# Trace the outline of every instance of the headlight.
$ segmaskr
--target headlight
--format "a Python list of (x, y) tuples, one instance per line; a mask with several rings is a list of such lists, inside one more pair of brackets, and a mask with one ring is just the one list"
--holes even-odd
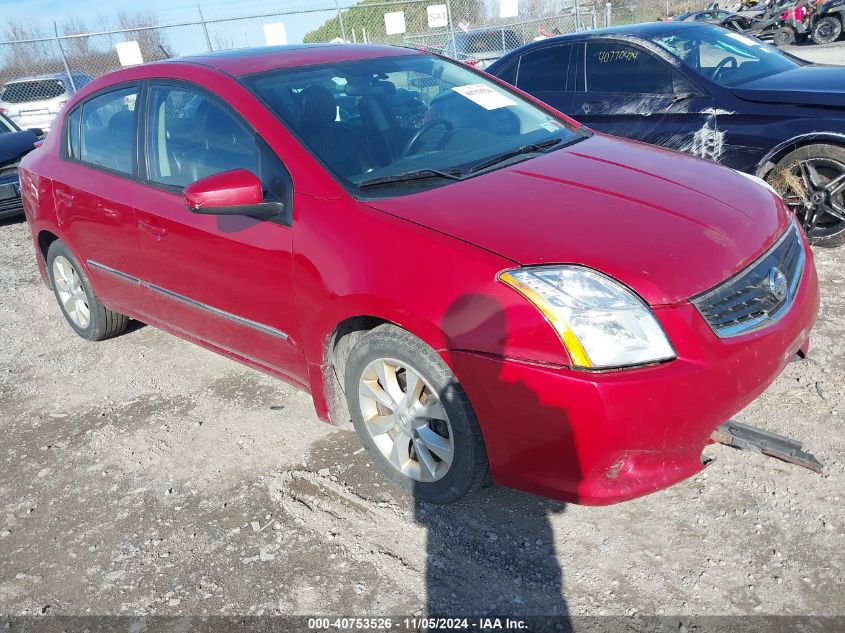
[(588, 268), (571, 265), (529, 267), (504, 271), (498, 275), (499, 280), (513, 288), (539, 309), (556, 331), (567, 351), (574, 366), (581, 368), (603, 369), (645, 364), (675, 358), (676, 354), (650, 308), (636, 295), (623, 285), (604, 275)]

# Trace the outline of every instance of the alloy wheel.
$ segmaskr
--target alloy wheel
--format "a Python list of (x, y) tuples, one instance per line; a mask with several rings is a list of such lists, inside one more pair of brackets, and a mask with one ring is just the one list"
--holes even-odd
[(85, 330), (90, 324), (90, 311), (87, 296), (82, 285), (79, 275), (69, 260), (59, 254), (53, 261), (52, 267), (54, 281), (59, 300), (69, 319), (81, 329)]
[(364, 426), (379, 451), (396, 470), (415, 481), (432, 482), (443, 478), (450, 469), (454, 454), (454, 437), (447, 413), (428, 382), (409, 364), (394, 359), (380, 358), (368, 363), (359, 381), (359, 400)]
[(777, 188), (783, 197), (785, 202), (798, 218), (809, 238), (816, 239), (832, 236), (845, 230), (845, 163), (830, 158), (818, 157), (799, 161), (790, 166), (778, 180)]

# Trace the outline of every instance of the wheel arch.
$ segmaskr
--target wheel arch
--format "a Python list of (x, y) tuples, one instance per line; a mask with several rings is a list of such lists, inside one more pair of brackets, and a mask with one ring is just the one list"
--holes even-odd
[(845, 133), (827, 132), (814, 132), (797, 136), (779, 144), (767, 153), (758, 163), (755, 169), (755, 175), (765, 179), (769, 176), (774, 168), (780, 160), (790, 153), (804, 146), (814, 144), (830, 144), (839, 146), (845, 148)]
[(41, 271), (43, 280), (48, 287), (52, 289), (49, 276), (47, 273), (47, 254), (50, 247), (53, 243), (61, 239), (56, 233), (48, 229), (42, 229), (37, 233), (36, 242), (38, 247), (36, 255), (38, 259), (39, 267)]

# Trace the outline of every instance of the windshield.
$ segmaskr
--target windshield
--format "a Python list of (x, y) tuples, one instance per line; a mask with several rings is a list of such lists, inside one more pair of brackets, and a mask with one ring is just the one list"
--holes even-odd
[[(576, 129), (460, 64), (427, 55), (404, 55), (274, 71), (251, 77), (246, 81), (276, 114), (335, 175), (352, 187), (368, 187), (385, 179), (414, 188), (440, 185), (481, 172), (584, 137), (590, 133)], [(368, 188), (367, 195), (380, 194)], [(413, 173), (413, 178), (401, 177)]]
[(0, 97), (0, 100), (10, 103), (22, 103), (47, 100), (53, 99), (65, 94), (66, 90), (62, 82), (55, 79), (46, 79), (44, 80), (22, 81), (6, 84)]
[(650, 36), (651, 40), (677, 57), (688, 67), (716, 83), (726, 87), (733, 87), (752, 80), (790, 70), (800, 66), (799, 62), (780, 53), (777, 49), (751, 37), (715, 26), (702, 26), (698, 28), (680, 30), (668, 33), (664, 32)]

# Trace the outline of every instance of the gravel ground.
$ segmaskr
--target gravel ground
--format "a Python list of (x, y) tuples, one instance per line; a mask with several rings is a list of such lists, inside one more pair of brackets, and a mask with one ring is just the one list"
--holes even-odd
[(784, 47), (784, 50), (796, 56), (815, 63), (841, 65), (845, 65), (845, 40), (840, 40), (834, 43), (826, 45), (821, 45), (807, 44), (799, 46)]
[(826, 464), (825, 475), (719, 445), (706, 450), (716, 461), (700, 476), (645, 498), (601, 509), (566, 505), (491, 486), (467, 502), (444, 508), (416, 506), (376, 476), (350, 428), (332, 428), (316, 420), (308, 395), (153, 328), (139, 326), (117, 339), (93, 345), (75, 336), (62, 319), (52, 294), (40, 284), (26, 222), (0, 223), (0, 421), (0, 614), (358, 614), (464, 613), (555, 614), (732, 614), (845, 615), (845, 526), (843, 522), (845, 459), (845, 250), (816, 252), (824, 293), (810, 361), (793, 363), (768, 391), (736, 419), (800, 439)]

